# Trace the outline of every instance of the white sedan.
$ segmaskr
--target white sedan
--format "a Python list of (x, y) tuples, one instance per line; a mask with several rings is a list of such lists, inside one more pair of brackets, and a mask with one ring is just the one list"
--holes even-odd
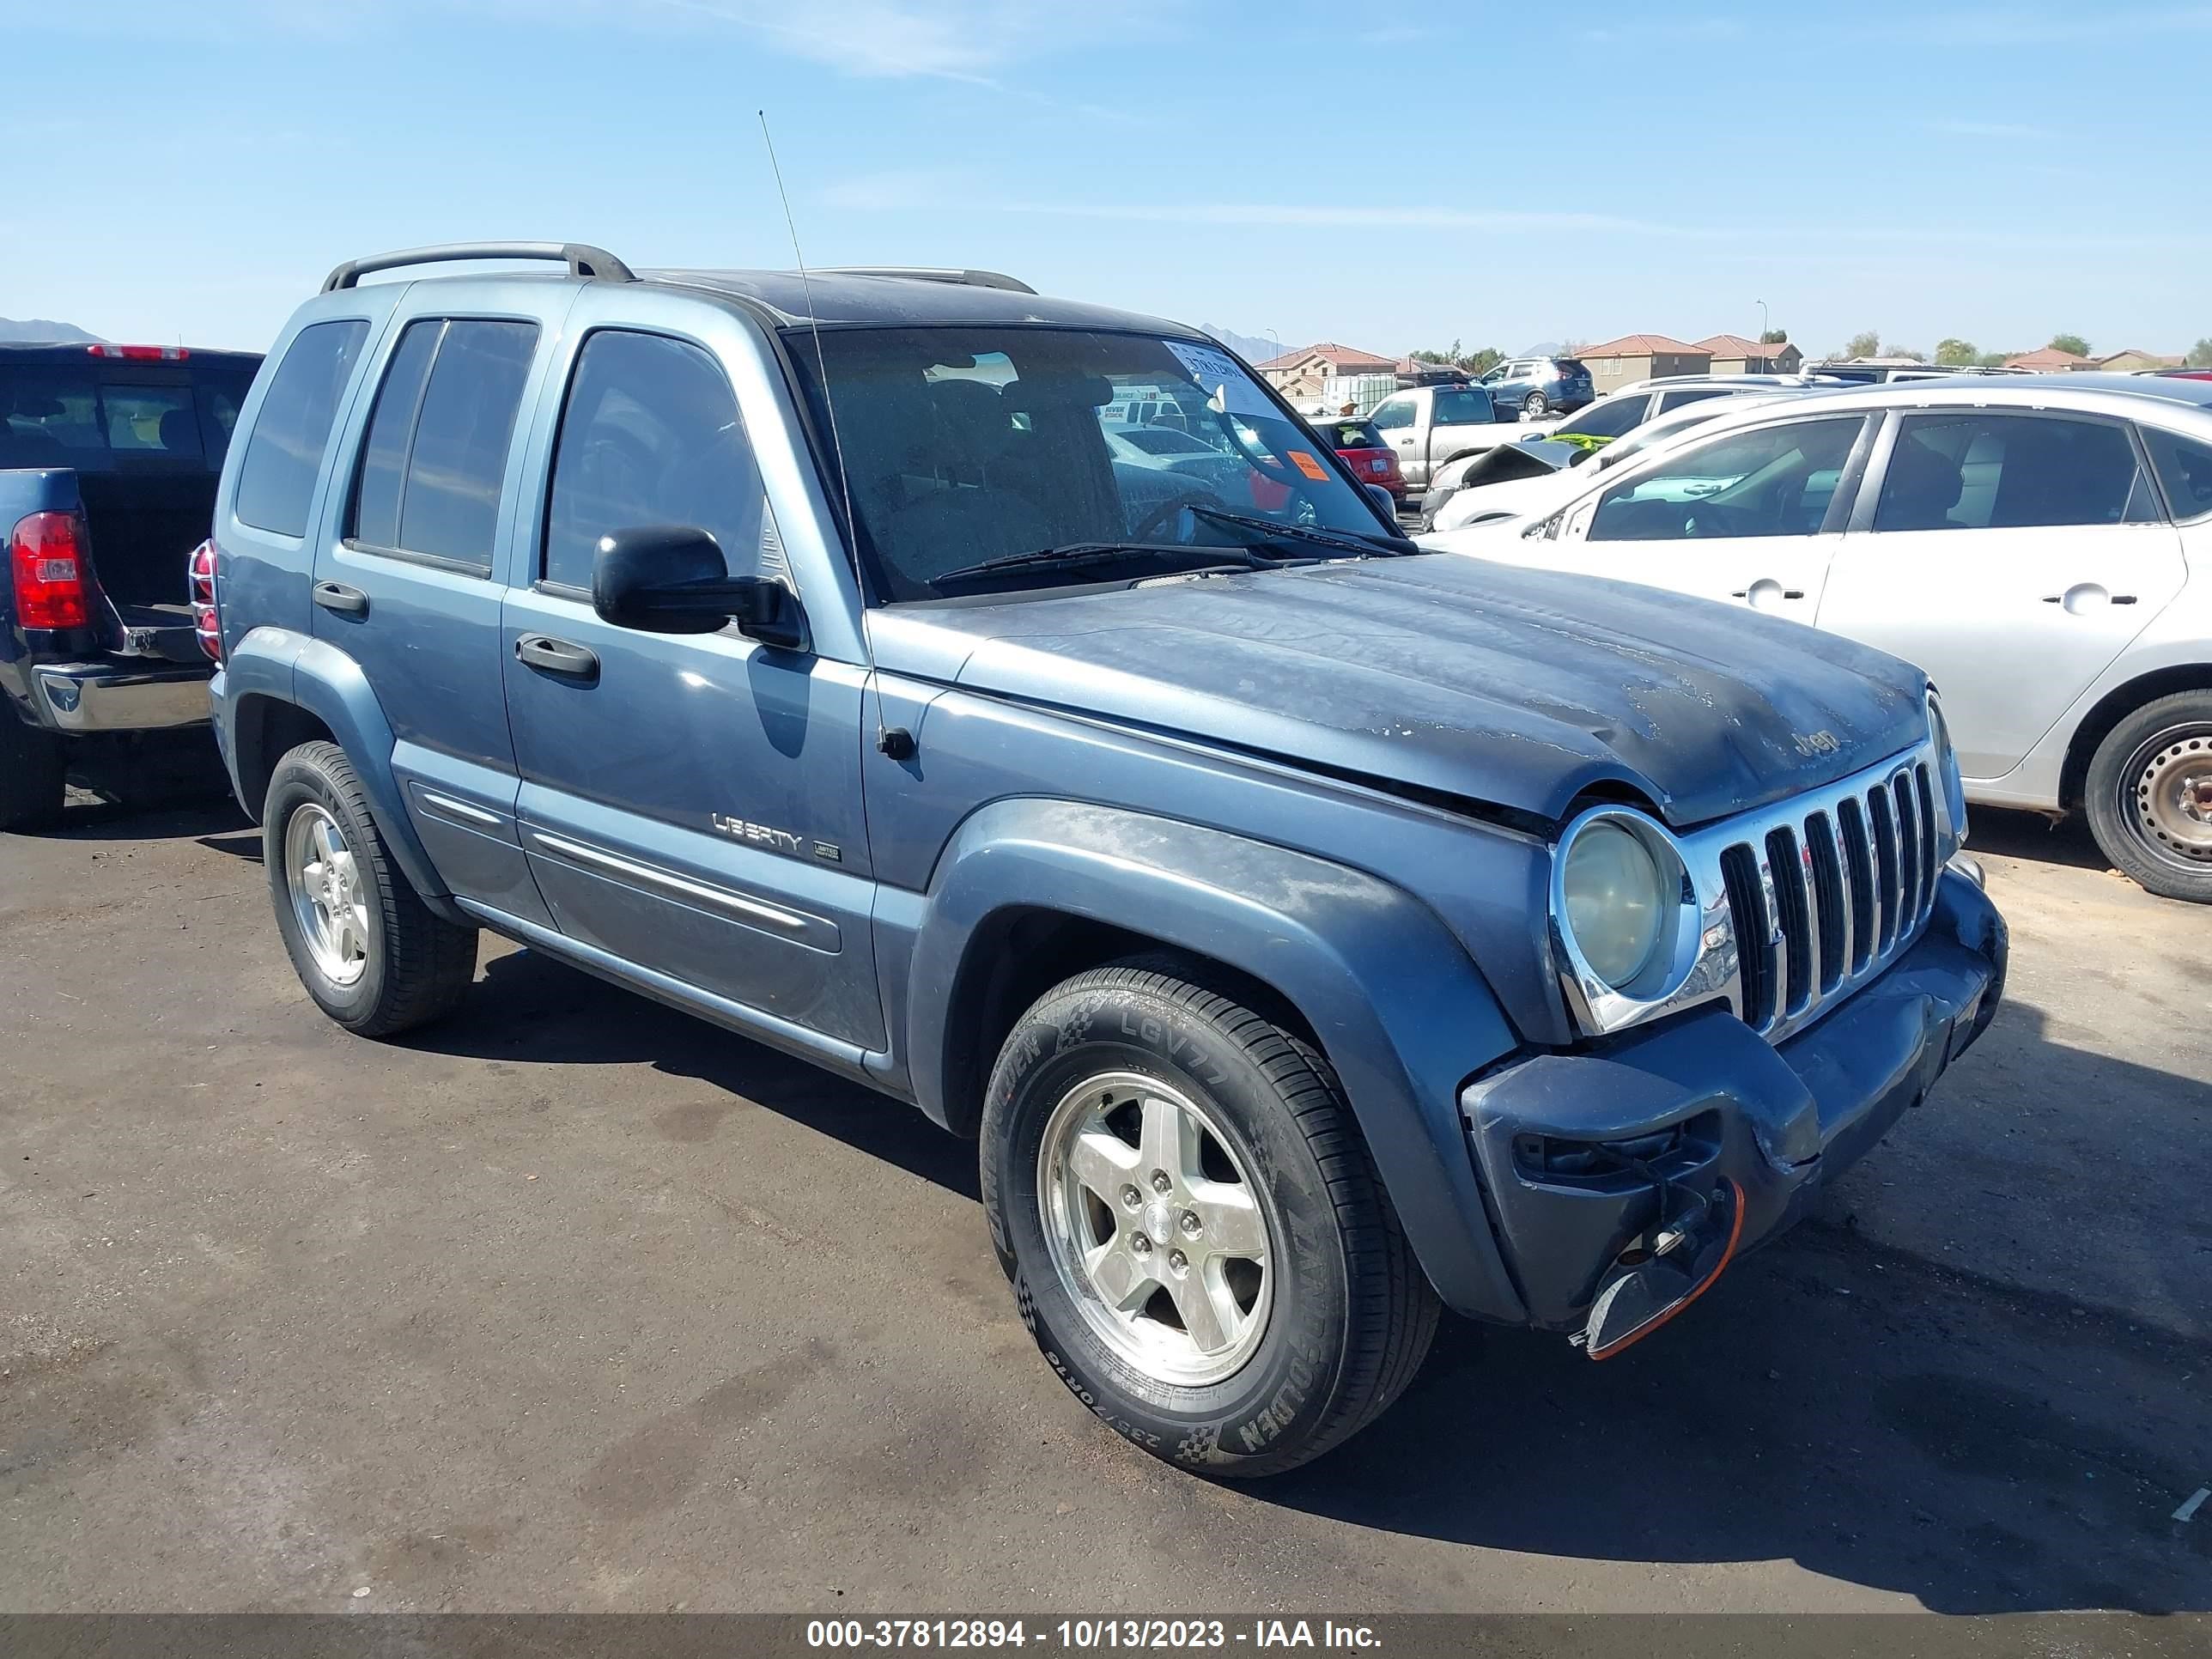
[(1785, 615), (1917, 662), (1939, 685), (1973, 801), (2046, 811), (2083, 809), (2106, 856), (2151, 891), (2212, 902), (2212, 383), (2071, 375), (1915, 383), (1832, 392), (1720, 414), (1690, 433), (1603, 468), (1576, 468), (1572, 492), (1528, 515), (1422, 538), (1425, 546), (1658, 586)]

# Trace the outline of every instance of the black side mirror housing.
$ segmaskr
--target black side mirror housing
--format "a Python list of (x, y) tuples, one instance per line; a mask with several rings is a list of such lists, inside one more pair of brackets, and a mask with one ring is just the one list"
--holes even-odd
[(592, 605), (599, 617), (614, 626), (672, 635), (715, 633), (734, 620), (744, 634), (783, 648), (803, 649), (806, 638), (804, 616), (796, 597), (781, 584), (752, 576), (730, 576), (720, 546), (711, 533), (696, 526), (643, 526), (615, 532), (599, 538), (593, 563)]
[(1396, 524), (1396, 504), (1395, 497), (1382, 486), (1370, 483), (1364, 487), (1378, 512), (1382, 514), (1387, 522), (1395, 527)]

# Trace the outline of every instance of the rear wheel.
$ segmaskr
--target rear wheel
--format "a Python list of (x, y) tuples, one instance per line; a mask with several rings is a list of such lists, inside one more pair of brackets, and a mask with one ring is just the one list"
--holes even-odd
[(2155, 700), (2120, 721), (2099, 745), (2089, 768), (2085, 785), (2088, 822), (2100, 847), (2116, 866), (2153, 894), (2190, 902), (2212, 902), (2212, 691), (2188, 691)]
[(451, 923), (431, 913), (391, 858), (351, 764), (337, 744), (319, 741), (298, 746), (285, 756), (272, 774), (264, 811), (264, 857), (281, 934), (304, 988), (330, 1018), (359, 1035), (392, 1036), (442, 1016), (457, 1004), (472, 980), (477, 949), (477, 930)]
[(1046, 994), (1023, 1016), (1005, 1045), (990, 1083), (982, 1128), (982, 1191), (993, 1235), (1025, 1322), (1063, 1382), (1103, 1420), (1154, 1455), (1218, 1475), (1255, 1476), (1287, 1470), (1322, 1454), (1381, 1414), (1411, 1380), (1432, 1338), (1439, 1306), (1404, 1239), (1328, 1062), (1309, 1046), (1237, 1001), (1177, 975), (1171, 963), (1152, 961), (1085, 973)]
[(1549, 410), (1547, 398), (1540, 392), (1532, 392), (1524, 398), (1522, 406), (1523, 418), (1530, 421), (1541, 420)]
[(21, 830), (48, 826), (59, 820), (66, 788), (66, 744), (60, 736), (28, 725), (0, 702), (0, 830)]

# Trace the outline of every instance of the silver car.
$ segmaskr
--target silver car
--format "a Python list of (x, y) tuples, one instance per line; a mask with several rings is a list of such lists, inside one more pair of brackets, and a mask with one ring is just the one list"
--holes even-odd
[(1654, 585), (1788, 616), (1915, 661), (1939, 684), (1972, 801), (2051, 811), (2081, 811), (2113, 865), (2155, 893), (2212, 902), (2212, 383), (2063, 375), (1923, 382), (1836, 391), (1721, 413), (1685, 439), (1607, 467), (1537, 514), (1426, 538), (1425, 545)]

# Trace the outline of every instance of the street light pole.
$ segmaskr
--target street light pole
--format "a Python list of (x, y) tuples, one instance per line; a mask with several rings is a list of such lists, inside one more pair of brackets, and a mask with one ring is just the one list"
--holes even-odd
[(1762, 314), (1761, 339), (1763, 343), (1765, 335), (1771, 331), (1768, 319), (1769, 314), (1767, 303), (1763, 299), (1754, 301), (1759, 305)]

